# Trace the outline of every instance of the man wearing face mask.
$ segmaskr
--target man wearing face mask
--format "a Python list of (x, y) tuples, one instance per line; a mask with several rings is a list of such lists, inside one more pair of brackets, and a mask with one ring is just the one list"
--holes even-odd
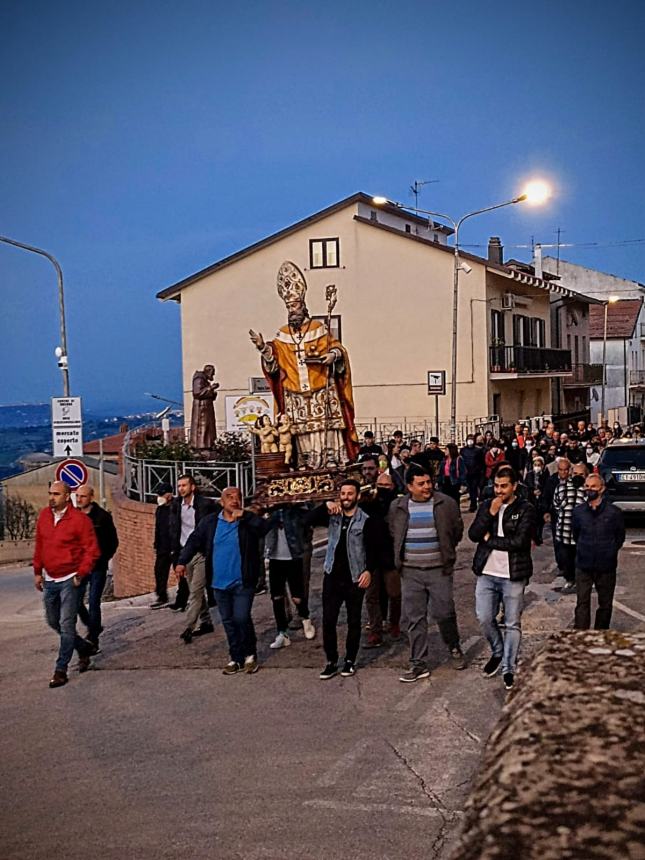
[(625, 538), (623, 512), (605, 498), (605, 482), (599, 474), (592, 474), (587, 477), (584, 484), (586, 502), (574, 510), (572, 522), (573, 537), (576, 543), (576, 571), (577, 599), (574, 624), (575, 629), (590, 629), (590, 609), (592, 589), (595, 585), (598, 598), (598, 607), (596, 611), (594, 629), (609, 629), (612, 613), (618, 555)]
[(163, 482), (157, 486), (157, 508), (155, 512), (155, 529), (154, 536), (155, 564), (154, 568), (155, 588), (157, 600), (150, 605), (150, 609), (156, 610), (168, 606), (167, 586), (172, 559), (172, 546), (170, 522), (171, 504), (173, 497), (173, 490), (171, 484)]
[[(399, 572), (394, 564), (392, 540), (385, 520), (391, 503), (398, 496), (391, 474), (377, 472), (369, 495), (362, 494), (359, 506), (369, 517), (373, 535), (375, 565), (370, 583), (366, 592), (365, 599), (370, 627), (366, 647), (375, 648), (383, 645), (383, 623), (389, 606), (390, 637), (395, 640), (400, 639), (401, 593), (401, 580)], [(363, 478), (366, 479), (365, 470), (362, 466)]]
[(560, 590), (564, 594), (576, 593), (576, 545), (572, 530), (572, 520), (574, 508), (584, 503), (585, 497), (583, 488), (588, 471), (586, 464), (578, 463), (573, 466), (571, 476), (567, 480), (556, 487), (553, 498), (553, 505), (556, 515), (554, 538), (554, 547), (557, 564), (566, 581), (565, 586)]
[(470, 501), (470, 512), (476, 511), (480, 488), (483, 482), (485, 469), (485, 455), (484, 448), (475, 444), (475, 438), (469, 435), (466, 440), (466, 445), (462, 448), (460, 453), (466, 469), (466, 484)]

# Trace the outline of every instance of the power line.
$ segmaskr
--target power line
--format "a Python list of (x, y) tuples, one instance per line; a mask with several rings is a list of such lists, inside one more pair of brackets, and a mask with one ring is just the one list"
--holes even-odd
[[(534, 250), (535, 246), (539, 245), (543, 248), (589, 248), (620, 247), (645, 244), (645, 238), (639, 239), (620, 240), (607, 242), (552, 243), (544, 243), (536, 242), (520, 244), (505, 244), (505, 248), (528, 249)], [(461, 247), (478, 248), (487, 248), (488, 244), (462, 244)]]

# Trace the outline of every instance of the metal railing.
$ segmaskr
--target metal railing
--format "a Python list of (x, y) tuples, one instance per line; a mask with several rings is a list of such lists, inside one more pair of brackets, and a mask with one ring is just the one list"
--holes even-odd
[(521, 374), (542, 373), (569, 373), (571, 369), (571, 350), (523, 346), (492, 346), (489, 348), (490, 368), (491, 373), (502, 372), (508, 372)]
[(598, 385), (602, 384), (602, 364), (574, 364), (571, 369), (573, 376), (562, 379), (562, 383), (564, 387), (578, 386), (583, 385)]
[(228, 486), (236, 486), (241, 489), (243, 497), (250, 496), (254, 492), (253, 467), (250, 461), (227, 463), (204, 461), (160, 461), (140, 459), (124, 453), (123, 460), (124, 493), (129, 498), (143, 502), (155, 502), (157, 494), (156, 489), (160, 483), (169, 483), (175, 491), (179, 477), (184, 474), (191, 475), (202, 493), (217, 496)]
[(630, 385), (635, 386), (645, 386), (645, 370), (630, 370)]
[[(364, 432), (370, 430), (379, 444), (386, 443), (391, 438), (394, 431), (401, 430), (405, 441), (414, 438), (425, 444), (430, 437), (437, 436), (443, 444), (450, 439), (450, 420), (442, 420), (437, 423), (435, 417), (387, 417), (359, 418), (354, 422), (361, 445)], [(459, 419), (456, 426), (458, 442), (464, 442), (467, 436), (472, 433), (484, 433), (489, 429), (497, 436), (499, 432), (499, 417), (494, 415), (483, 417), (470, 417)]]

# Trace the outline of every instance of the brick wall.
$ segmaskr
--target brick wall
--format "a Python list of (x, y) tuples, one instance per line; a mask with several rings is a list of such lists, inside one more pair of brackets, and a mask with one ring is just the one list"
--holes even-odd
[[(113, 514), (119, 538), (119, 546), (113, 564), (113, 575), (114, 595), (118, 598), (128, 597), (153, 592), (155, 587), (154, 574), (154, 562), (155, 556), (153, 548), (155, 515), (156, 505), (143, 503), (126, 498), (122, 491), (114, 489), (113, 494)], [(175, 579), (171, 571), (170, 584), (174, 584)]]

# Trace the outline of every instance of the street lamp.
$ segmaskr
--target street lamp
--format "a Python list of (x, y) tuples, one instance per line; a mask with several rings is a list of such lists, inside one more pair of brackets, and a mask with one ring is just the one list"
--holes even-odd
[(608, 308), (609, 304), (613, 304), (619, 301), (619, 297), (613, 295), (608, 297), (604, 302), (604, 323), (603, 340), (602, 363), (602, 377), (601, 400), (600, 427), (605, 420), (605, 400), (606, 378), (606, 354), (607, 338), (608, 316)]
[[(452, 329), (451, 373), (451, 398), (450, 431), (451, 442), (456, 443), (457, 370), (458, 291), (459, 283), (459, 271), (463, 269), (468, 275), (470, 267), (460, 262), (459, 251), (459, 232), (462, 225), (466, 220), (478, 215), (525, 201), (534, 204), (542, 203), (551, 195), (547, 184), (536, 181), (528, 184), (522, 194), (510, 200), (467, 213), (457, 220), (446, 214), (415, 208), (414, 212), (444, 219), (452, 225), (454, 230), (453, 300)], [(389, 205), (401, 209), (410, 209), (406, 205), (380, 196), (371, 198), (375, 205)]]
[(0, 242), (14, 246), (37, 254), (43, 256), (49, 260), (56, 270), (58, 285), (58, 291), (60, 326), (60, 346), (56, 348), (55, 354), (63, 377), (63, 393), (65, 397), (70, 397), (69, 375), (65, 316), (63, 282), (63, 275), (61, 267), (57, 260), (49, 253), (43, 250), (17, 241), (9, 238), (0, 236)]

